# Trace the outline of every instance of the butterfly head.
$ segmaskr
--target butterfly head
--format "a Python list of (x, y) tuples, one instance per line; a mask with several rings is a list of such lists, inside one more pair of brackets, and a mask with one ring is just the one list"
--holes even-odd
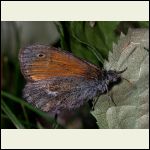
[(121, 74), (125, 71), (126, 71), (127, 68), (123, 69), (125, 70), (120, 71), (112, 70), (107, 70), (109, 71), (104, 70), (103, 73), (104, 78), (107, 85), (111, 83), (115, 83), (121, 80), (122, 76), (121, 78)]

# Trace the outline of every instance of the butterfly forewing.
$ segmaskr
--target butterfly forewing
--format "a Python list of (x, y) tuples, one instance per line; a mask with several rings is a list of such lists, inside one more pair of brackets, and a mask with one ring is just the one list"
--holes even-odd
[(101, 75), (101, 70), (94, 65), (93, 65), (74, 56), (69, 53), (59, 50), (55, 48), (42, 45), (35, 45), (24, 48), (20, 51), (19, 58), (22, 72), (27, 80), (34, 81), (42, 80), (55, 77), (72, 77), (70, 76), (82, 77), (90, 79), (95, 78), (99, 78), (97, 77)]

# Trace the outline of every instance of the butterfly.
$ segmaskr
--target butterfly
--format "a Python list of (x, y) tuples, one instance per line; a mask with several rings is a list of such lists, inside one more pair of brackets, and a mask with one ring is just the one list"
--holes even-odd
[(35, 106), (41, 110), (45, 112), (50, 112), (56, 114), (58, 114), (65, 110), (70, 110), (75, 109), (79, 107), (88, 101), (104, 93), (108, 92), (109, 88), (114, 85), (121, 81), (121, 75), (125, 70), (125, 69), (121, 71), (109, 70), (102, 69), (97, 66), (77, 57), (70, 53), (54, 47), (43, 45), (36, 44), (20, 49), (19, 55), (19, 59), (21, 71), (27, 81), (27, 83), (23, 91), (23, 98), (27, 100), (27, 102)]

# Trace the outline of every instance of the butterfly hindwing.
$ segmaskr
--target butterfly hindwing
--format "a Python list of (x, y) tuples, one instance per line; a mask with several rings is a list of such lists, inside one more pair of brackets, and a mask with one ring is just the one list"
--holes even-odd
[(91, 80), (92, 81), (85, 80), (84, 78), (80, 78), (80, 79), (76, 77), (66, 78), (57, 77), (57, 78), (48, 79), (44, 81), (29, 82), (25, 87), (24, 92), (24, 98), (30, 103), (31, 103), (42, 110), (47, 112), (51, 111), (50, 112), (58, 113), (60, 110), (77, 108), (78, 107), (82, 105), (87, 100), (93, 98), (96, 94), (97, 91), (95, 87), (94, 89), (96, 83), (95, 82)]

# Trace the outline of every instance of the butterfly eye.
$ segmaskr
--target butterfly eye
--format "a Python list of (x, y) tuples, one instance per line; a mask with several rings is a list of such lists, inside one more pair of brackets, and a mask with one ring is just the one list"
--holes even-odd
[(45, 56), (45, 54), (41, 53), (37, 54), (37, 57), (40, 58), (44, 58)]

